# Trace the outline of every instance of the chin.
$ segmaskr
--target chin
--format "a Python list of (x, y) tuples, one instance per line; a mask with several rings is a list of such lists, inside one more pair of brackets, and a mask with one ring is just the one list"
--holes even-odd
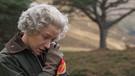
[(42, 54), (40, 53), (34, 53), (36, 56), (40, 56)]
[(39, 56), (42, 54), (39, 53), (35, 55)]

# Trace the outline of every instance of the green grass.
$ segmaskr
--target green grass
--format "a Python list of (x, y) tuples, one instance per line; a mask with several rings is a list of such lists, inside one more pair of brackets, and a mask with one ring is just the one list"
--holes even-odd
[(131, 50), (119, 51), (113, 50), (109, 51), (111, 50), (106, 51), (100, 50), (102, 51), (98, 50), (99, 51), (95, 50), (97, 51), (81, 52), (64, 52), (64, 57), (67, 64), (67, 69), (70, 75), (71, 76), (135, 76), (135, 50)]

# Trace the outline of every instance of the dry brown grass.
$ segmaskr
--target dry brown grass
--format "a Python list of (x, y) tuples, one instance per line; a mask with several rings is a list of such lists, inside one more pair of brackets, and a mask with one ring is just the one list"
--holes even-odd
[[(69, 30), (67, 33), (66, 37), (59, 43), (62, 45), (62, 48), (68, 47), (73, 48), (78, 48), (93, 49), (97, 49), (99, 46), (99, 30), (96, 24), (95, 24), (89, 20), (88, 19), (84, 19), (80, 17), (78, 20), (78, 18), (76, 19), (72, 19), (74, 20), (70, 21)], [(116, 49), (121, 50), (125, 49), (125, 45), (124, 42), (121, 41), (121, 40), (114, 38), (108, 37), (107, 40), (107, 47), (110, 49)]]

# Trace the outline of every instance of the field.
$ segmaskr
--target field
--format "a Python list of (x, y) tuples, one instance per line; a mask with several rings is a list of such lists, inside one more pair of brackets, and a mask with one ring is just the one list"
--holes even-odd
[[(93, 50), (94, 49), (98, 49), (99, 47), (99, 39), (100, 41), (99, 35), (100, 37), (99, 33), (99, 29), (98, 26), (87, 18), (85, 17), (74, 17), (74, 19), (70, 20), (69, 25), (69, 29), (65, 37), (65, 38), (60, 41), (61, 48), (66, 48), (70, 49), (70, 48), (74, 49), (72, 48), (76, 49), (78, 48), (81, 49), (89, 49)], [(125, 42), (122, 40), (122, 36), (124, 36), (123, 34), (125, 33), (120, 30), (118, 30), (114, 27), (110, 29), (108, 31), (107, 42), (107, 46), (109, 49), (113, 49), (122, 50), (126, 48), (125, 46)]]
[(83, 52), (85, 51), (72, 52), (68, 52), (68, 50), (65, 50), (64, 55), (65, 53), (65, 57), (64, 57), (67, 64), (67, 69), (70, 75), (71, 76), (135, 76), (135, 50), (125, 50), (121, 51), (113, 50), (104, 50), (98, 49), (100, 50), (88, 51)]

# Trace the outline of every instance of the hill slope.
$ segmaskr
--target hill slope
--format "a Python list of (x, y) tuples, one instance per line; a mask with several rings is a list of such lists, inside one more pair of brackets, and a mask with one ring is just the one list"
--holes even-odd
[[(86, 18), (80, 17), (76, 17), (72, 20), (70, 20), (69, 29), (69, 31), (68, 31), (66, 36), (60, 43), (62, 47), (62, 48), (81, 49), (93, 49), (91, 50), (96, 49), (99, 47), (99, 30), (96, 24), (95, 24), (88, 19)], [(125, 49), (125, 46), (123, 41), (120, 40), (122, 39), (119, 39), (113, 35), (112, 30), (110, 30), (108, 36), (107, 40), (107, 44), (108, 48), (112, 49), (116, 49), (120, 50)]]

